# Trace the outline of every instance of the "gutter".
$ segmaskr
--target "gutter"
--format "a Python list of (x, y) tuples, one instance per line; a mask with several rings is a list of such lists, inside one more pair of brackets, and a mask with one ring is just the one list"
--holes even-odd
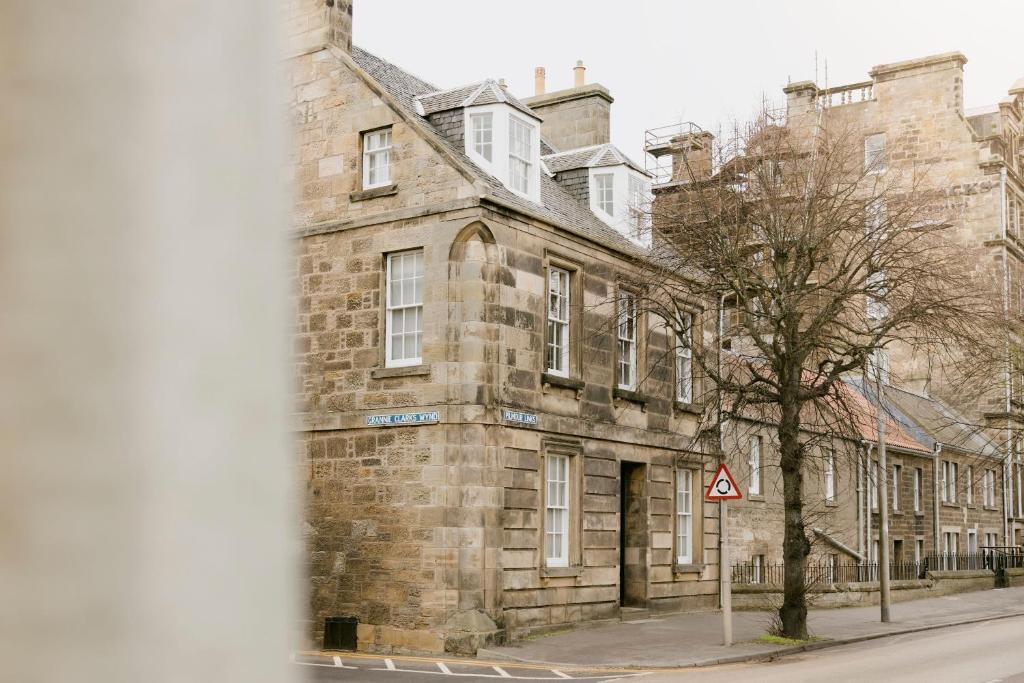
[(934, 449), (933, 472), (933, 553), (937, 555), (940, 551), (940, 516), (939, 473), (940, 461), (942, 450), (942, 443), (936, 442)]

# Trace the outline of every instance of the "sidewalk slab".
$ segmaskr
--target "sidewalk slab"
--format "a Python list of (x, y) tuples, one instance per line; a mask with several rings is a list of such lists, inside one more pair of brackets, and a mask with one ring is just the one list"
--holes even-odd
[(736, 612), (733, 616), (734, 646), (726, 648), (721, 643), (721, 614), (717, 612), (675, 614), (631, 623), (623, 622), (526, 639), (508, 646), (482, 649), (476, 654), (481, 659), (499, 659), (557, 666), (596, 666), (647, 669), (703, 666), (766, 658), (902, 633), (1000, 618), (1024, 616), (1024, 587), (980, 591), (898, 603), (890, 608), (892, 621), (881, 624), (878, 606), (810, 610), (809, 629), (812, 636), (824, 639), (799, 646), (772, 645), (755, 640), (765, 633), (773, 615), (765, 612)]

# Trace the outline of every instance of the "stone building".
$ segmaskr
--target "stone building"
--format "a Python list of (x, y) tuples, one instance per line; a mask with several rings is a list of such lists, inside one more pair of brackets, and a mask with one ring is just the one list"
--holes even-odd
[(355, 617), (360, 650), (473, 651), (480, 643), (543, 628), (616, 617), (626, 608), (665, 610), (710, 607), (717, 603), (717, 510), (701, 503), (706, 464), (698, 426), (705, 386), (686, 365), (667, 358), (671, 343), (663, 325), (638, 311), (629, 287), (649, 234), (635, 209), (650, 179), (608, 140), (609, 95), (603, 87), (584, 84), (546, 99), (519, 100), (494, 79), (454, 88), (437, 87), (351, 44), (352, 5), (345, 0), (290, 0), (285, 4), (291, 51), (287, 60), (295, 135), (289, 174), (296, 188), (295, 208), (297, 322), (294, 336), (301, 465), (307, 480), (305, 524), (309, 571), (309, 637), (319, 643), (327, 617)]
[[(1021, 232), (1024, 201), (1024, 79), (1012, 85), (1008, 97), (992, 107), (966, 111), (963, 104), (964, 55), (951, 53), (873, 67), (866, 81), (824, 89), (807, 80), (785, 86), (786, 105), (781, 124), (787, 132), (807, 129), (808, 124), (863, 131), (865, 163), (872, 162), (876, 171), (914, 164), (928, 165), (934, 188), (944, 195), (970, 270), (1001, 284), (1001, 295), (1010, 321), (1020, 320), (1024, 305), (1024, 236)], [(1006, 365), (973, 392), (948, 392), (925, 361), (904, 346), (880, 353), (877, 362), (890, 370), (892, 415), (901, 415), (908, 440), (890, 464), (889, 478), (904, 505), (920, 469), (920, 507), (913, 515), (898, 509), (893, 516), (893, 556), (907, 559), (955, 548), (961, 552), (985, 545), (1021, 545), (1024, 498), (1021, 463), (1024, 380), (1020, 333), (1014, 331), (1006, 342), (1011, 350)], [(648, 151), (662, 159), (687, 157), (688, 165), (678, 163), (655, 189), (656, 201), (671, 201), (676, 189), (717, 174), (710, 152), (713, 136), (692, 125), (659, 130), (648, 138)], [(877, 532), (877, 513), (863, 490), (858, 507), (856, 537), (839, 536), (869, 560), (878, 555), (869, 538)], [(748, 522), (742, 533), (759, 540), (743, 551), (754, 557), (781, 545), (781, 521), (774, 533)], [(872, 463), (869, 438), (861, 446), (858, 477), (862, 487), (870, 487)], [(741, 469), (748, 447), (745, 443), (735, 457)], [(851, 377), (851, 386), (861, 387), (860, 377)], [(986, 503), (978, 503), (982, 485)]]
[[(915, 163), (927, 164), (936, 189), (946, 194), (958, 237), (972, 256), (964, 266), (1001, 283), (1002, 304), (1011, 320), (1020, 320), (1024, 307), (1024, 235), (1021, 231), (1024, 206), (1024, 78), (1012, 85), (1006, 98), (991, 106), (967, 111), (963, 103), (964, 54), (948, 53), (873, 67), (864, 82), (824, 88), (806, 80), (786, 86), (787, 118), (796, 119), (821, 112), (824, 125), (855, 125), (865, 130), (865, 156), (881, 160), (878, 169)], [(1024, 420), (1024, 385), (1022, 339), (1018, 323), (1013, 323), (1006, 366), (975, 392), (947, 392), (925, 363), (903, 349), (895, 348), (889, 361), (894, 379), (913, 392), (934, 394), (962, 412), (972, 425), (984, 426), (1002, 454), (999, 507), (1005, 520), (999, 531), (999, 544), (1016, 545), (1023, 543), (1024, 500), (1020, 486)]]

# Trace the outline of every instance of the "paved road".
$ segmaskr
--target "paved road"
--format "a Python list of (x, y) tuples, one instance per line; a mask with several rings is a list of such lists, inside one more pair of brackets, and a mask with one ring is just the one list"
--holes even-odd
[(763, 683), (796, 683), (814, 681), (872, 683), (876, 682), (925, 683), (1024, 683), (1024, 617), (895, 636), (790, 656), (771, 663), (723, 666), (697, 672), (660, 672), (643, 677), (644, 683), (670, 683), (681, 682), (718, 683), (744, 681)]
[(318, 656), (296, 656), (296, 662), (309, 682), (321, 683), (499, 683), (503, 681), (557, 681), (580, 680), (598, 683), (635, 680), (639, 683), (735, 683), (741, 680), (762, 683), (796, 683), (813, 681), (868, 683), (893, 681), (912, 683), (1024, 683), (1024, 621), (1022, 617), (896, 636), (789, 656), (774, 662), (730, 665), (705, 669), (645, 672), (601, 669), (554, 669), (508, 663), (482, 662), (471, 660), (414, 658), (349, 655), (337, 658)]

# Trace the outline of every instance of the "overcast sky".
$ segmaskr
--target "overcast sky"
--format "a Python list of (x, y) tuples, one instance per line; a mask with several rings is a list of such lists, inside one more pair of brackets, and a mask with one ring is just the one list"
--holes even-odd
[(515, 95), (532, 96), (534, 66), (546, 66), (548, 91), (571, 87), (574, 61), (581, 58), (587, 67), (587, 81), (606, 85), (616, 100), (612, 108), (612, 141), (642, 164), (643, 130), (690, 119), (708, 130), (752, 113), (764, 95), (781, 103), (781, 88), (788, 82), (815, 78), (815, 51), (818, 55), (818, 83), (824, 87), (826, 59), (829, 86), (867, 80), (871, 66), (943, 52), (961, 51), (969, 58), (965, 70), (965, 105), (970, 108), (997, 102), (1024, 72), (1024, 0), (832, 0), (672, 2), (665, 0), (518, 0), (511, 2), (488, 0), (354, 0), (354, 42), (439, 87), (452, 87), (488, 78), (505, 78)]

